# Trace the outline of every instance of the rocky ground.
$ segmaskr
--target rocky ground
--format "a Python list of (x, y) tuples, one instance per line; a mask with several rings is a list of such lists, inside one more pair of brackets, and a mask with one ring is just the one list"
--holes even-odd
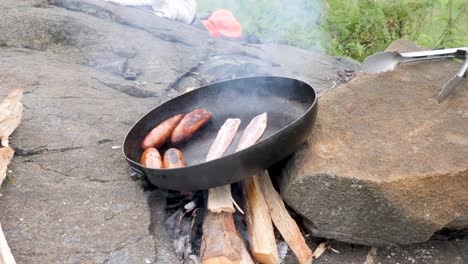
[[(2, 0), (0, 4), (0, 96), (5, 96), (12, 88), (19, 87), (25, 89), (23, 121), (9, 140), (16, 151), (8, 175), (9, 179), (2, 187), (0, 195), (0, 221), (18, 263), (176, 263), (170, 240), (163, 225), (165, 200), (158, 191), (144, 191), (140, 183), (131, 180), (120, 149), (112, 148), (120, 145), (128, 129), (142, 115), (160, 103), (187, 90), (213, 81), (250, 75), (271, 74), (296, 77), (311, 83), (319, 92), (340, 85), (345, 70), (356, 71), (360, 65), (350, 60), (330, 57), (322, 54), (279, 45), (259, 45), (213, 40), (202, 30), (156, 17), (144, 11), (116, 6), (96, 1), (75, 1), (53, 0), (54, 6), (42, 0)], [(382, 263), (448, 263), (462, 263), (467, 260), (468, 242), (461, 235), (454, 237), (443, 236), (431, 242), (407, 247), (378, 248), (376, 260)], [(318, 263), (363, 263), (370, 248), (337, 243), (331, 243), (341, 254), (325, 253)], [(289, 255), (287, 262), (294, 263), (294, 259)]]

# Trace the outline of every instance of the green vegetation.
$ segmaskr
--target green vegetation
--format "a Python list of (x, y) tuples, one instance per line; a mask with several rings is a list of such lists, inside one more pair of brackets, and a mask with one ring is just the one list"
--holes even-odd
[(349, 56), (361, 61), (367, 56), (385, 49), (391, 42), (399, 38), (406, 38), (431, 48), (468, 46), (468, 0), (289, 0), (199, 0), (199, 12), (221, 8), (229, 8), (242, 24), (245, 33), (254, 35), (264, 42), (270, 42), (283, 43), (304, 48), (324, 48), (330, 55)]
[(352, 1), (334, 0), (329, 0), (326, 11), (326, 15), (322, 25), (324, 31), (328, 33), (328, 44), (326, 48), (330, 54), (349, 56), (362, 61), (365, 57), (378, 51), (384, 50), (391, 42), (399, 38), (407, 38), (430, 48), (468, 46), (468, 17), (466, 13), (468, 0), (418, 0), (414, 1), (392, 0), (388, 1), (382, 0), (356, 0)]

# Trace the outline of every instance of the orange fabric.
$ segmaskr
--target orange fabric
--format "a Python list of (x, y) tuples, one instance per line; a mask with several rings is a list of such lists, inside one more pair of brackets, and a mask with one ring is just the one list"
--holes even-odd
[(234, 16), (230, 10), (224, 9), (220, 9), (213, 12), (211, 16), (206, 20), (201, 21), (203, 25), (207, 28), (212, 36), (216, 38), (220, 38), (219, 34), (220, 34), (226, 37), (235, 38), (240, 38), (242, 34), (242, 27), (241, 25)]

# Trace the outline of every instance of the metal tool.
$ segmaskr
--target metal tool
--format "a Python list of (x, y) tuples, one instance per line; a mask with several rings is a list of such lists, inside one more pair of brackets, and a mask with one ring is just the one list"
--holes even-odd
[(443, 102), (454, 89), (459, 85), (463, 78), (467, 76), (468, 74), (468, 53), (466, 54), (465, 55), (465, 60), (462, 66), (456, 75), (446, 83), (440, 93), (439, 92), (438, 101), (439, 103)]
[(394, 52), (381, 52), (370, 56), (365, 59), (362, 65), (362, 70), (365, 72), (374, 73), (383, 72), (395, 69), (400, 64), (412, 62), (457, 58), (465, 61), (462, 67), (455, 77), (454, 77), (444, 86), (439, 95), (438, 99), (439, 103), (446, 99), (449, 94), (457, 87), (463, 78), (463, 76), (467, 76), (467, 61), (468, 47), (461, 47), (463, 48), (458, 48), (434, 50), (402, 53)]

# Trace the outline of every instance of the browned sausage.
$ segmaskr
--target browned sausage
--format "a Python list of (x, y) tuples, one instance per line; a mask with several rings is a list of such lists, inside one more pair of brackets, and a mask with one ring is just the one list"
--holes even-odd
[(174, 130), (171, 137), (171, 142), (174, 144), (178, 144), (187, 141), (196, 131), (210, 120), (213, 114), (205, 109), (201, 108), (193, 111), (185, 115), (185, 116), (180, 122)]
[(186, 165), (182, 152), (175, 148), (170, 148), (165, 152), (163, 160), (163, 164), (165, 169), (176, 168), (185, 167)]
[(154, 148), (147, 148), (143, 153), (141, 159), (141, 164), (149, 168), (158, 169), (162, 168), (162, 159), (160, 154), (158, 150)]
[(174, 116), (167, 119), (161, 123), (149, 132), (142, 142), (140, 146), (144, 149), (151, 147), (158, 148), (162, 146), (169, 138), (171, 134), (176, 127), (183, 118), (184, 117), (183, 113), (178, 115)]

